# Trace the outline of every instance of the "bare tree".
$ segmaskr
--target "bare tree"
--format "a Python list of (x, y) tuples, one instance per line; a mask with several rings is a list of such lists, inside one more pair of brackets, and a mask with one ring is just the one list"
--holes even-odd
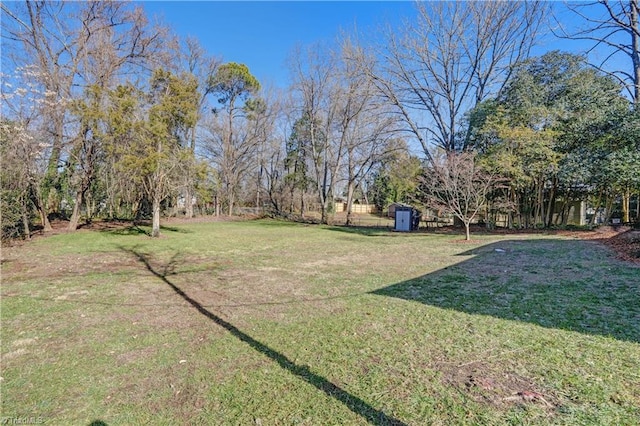
[[(199, 104), (197, 123), (202, 124), (204, 118), (211, 110), (208, 100), (212, 90), (210, 83), (221, 64), (221, 59), (209, 55), (196, 38), (187, 37), (183, 42), (177, 46), (178, 50), (177, 55), (180, 59), (176, 61), (176, 72), (186, 71), (195, 76), (198, 82)], [(197, 163), (197, 157), (198, 125), (190, 129), (189, 144), (190, 153), (181, 166), (183, 183), (180, 192), (182, 197), (185, 201), (185, 217), (192, 218), (194, 214), (193, 201), (195, 194), (195, 186)]]
[(327, 223), (329, 206), (335, 195), (335, 187), (339, 177), (339, 172), (343, 159), (345, 139), (335, 132), (338, 106), (343, 94), (339, 86), (336, 57), (326, 49), (317, 45), (304, 50), (299, 49), (292, 54), (291, 69), (293, 80), (293, 90), (296, 94), (299, 113), (303, 126), (298, 137), (306, 139), (305, 145), (310, 152), (310, 162), (321, 211), (321, 223)]
[(13, 83), (28, 87), (38, 87), (42, 94), (46, 94), (49, 101), (41, 105), (39, 113), (40, 125), (49, 145), (47, 167), (40, 199), (38, 202), (45, 232), (51, 230), (47, 215), (48, 198), (54, 195), (62, 154), (66, 141), (64, 130), (68, 115), (68, 102), (71, 98), (73, 81), (79, 65), (74, 46), (74, 32), (65, 18), (65, 4), (48, 2), (27, 2), (23, 3), (0, 3), (3, 16), (2, 23), (2, 69), (16, 69), (22, 72), (19, 79), (13, 79)]
[(500, 92), (510, 75), (512, 65), (528, 56), (537, 36), (540, 25), (549, 7), (545, 2), (513, 2), (507, 1), (485, 2), (456, 2), (417, 2), (417, 20), (405, 23), (405, 29), (388, 29), (385, 44), (375, 56), (375, 66), (371, 68), (370, 75), (380, 92), (393, 106), (405, 123), (407, 131), (419, 141), (428, 159), (432, 143), (448, 151), (466, 149), (466, 130), (460, 125), (464, 114), (488, 96)]
[(334, 101), (338, 104), (336, 116), (338, 137), (343, 141), (346, 171), (347, 193), (346, 202), (347, 206), (346, 225), (350, 225), (352, 221), (352, 208), (355, 190), (371, 171), (376, 164), (385, 156), (392, 147), (389, 142), (397, 129), (396, 116), (392, 114), (388, 106), (376, 93), (375, 88), (358, 61), (353, 61), (349, 59), (359, 55), (352, 52), (358, 48), (347, 39), (343, 42), (339, 65), (339, 74), (340, 96)]
[[(570, 30), (556, 17), (557, 28), (553, 30), (555, 35), (563, 39), (582, 40), (592, 42), (592, 46), (586, 51), (587, 55), (599, 52), (602, 48), (605, 53), (601, 55), (602, 59), (596, 62), (592, 61), (592, 65), (602, 72), (613, 77), (625, 85), (634, 105), (640, 103), (640, 31), (639, 16), (640, 12), (638, 0), (599, 0), (594, 2), (580, 3), (568, 3), (564, 5), (575, 15), (585, 22), (583, 27), (574, 31)], [(630, 62), (630, 67), (624, 71), (618, 67), (611, 69), (608, 64), (620, 56), (626, 57)], [(597, 7), (603, 14), (599, 16), (590, 12)]]
[(425, 204), (432, 208), (451, 213), (463, 223), (465, 227), (466, 240), (470, 240), (470, 224), (478, 215), (487, 202), (487, 196), (496, 186), (500, 181), (497, 177), (483, 170), (476, 161), (475, 155), (469, 152), (460, 153), (438, 151), (432, 158), (431, 164), (426, 168), (422, 179), (420, 196), (424, 198)]
[(286, 152), (283, 141), (288, 139), (287, 128), (283, 129), (277, 129), (275, 134), (267, 141), (264, 147), (264, 154), (262, 158), (263, 164), (263, 168), (264, 182), (266, 193), (272, 212), (278, 215), (282, 214), (286, 198), (286, 194), (289, 192), (285, 178), (286, 174)]
[[(289, 95), (282, 132), (284, 144), (282, 185), (284, 190), (288, 192), (288, 210), (290, 214), (294, 214), (296, 205), (296, 199), (299, 199), (299, 210), (302, 218), (304, 218), (305, 212), (305, 196), (308, 189), (312, 182), (310, 177), (311, 163), (309, 158), (311, 151), (310, 145), (309, 118), (305, 113), (300, 117), (299, 112), (295, 106), (295, 101)], [(280, 213), (280, 208), (276, 210)]]
[[(47, 171), (52, 148), (47, 126), (43, 116), (43, 111), (50, 111), (54, 109), (67, 107), (67, 102), (59, 98), (55, 93), (46, 90), (31, 80), (33, 74), (38, 74), (36, 67), (27, 66), (16, 69), (14, 74), (3, 74), (3, 83), (1, 89), (2, 102), (3, 168), (3, 188), (13, 188), (25, 196), (17, 195), (16, 202), (22, 200), (21, 208), (33, 207), (37, 211), (43, 230), (49, 231), (51, 227), (47, 214), (46, 197), (43, 193), (47, 176)], [(23, 217), (30, 217), (30, 211), (23, 211)]]
[[(254, 142), (253, 163), (250, 173), (250, 182), (247, 186), (248, 192), (256, 207), (261, 208), (268, 193), (269, 173), (277, 163), (273, 163), (282, 154), (281, 139), (276, 125), (282, 116), (282, 94), (274, 89), (262, 90), (262, 96), (248, 103), (246, 111), (250, 136)], [(245, 200), (250, 203), (249, 199)]]

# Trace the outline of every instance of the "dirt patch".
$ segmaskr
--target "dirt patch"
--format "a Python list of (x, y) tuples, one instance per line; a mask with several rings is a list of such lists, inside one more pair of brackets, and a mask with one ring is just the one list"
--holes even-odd
[(513, 372), (506, 371), (500, 368), (493, 368), (489, 363), (480, 362), (462, 365), (440, 364), (435, 367), (441, 372), (443, 383), (456, 388), (462, 393), (477, 402), (488, 404), (495, 407), (504, 408), (513, 405), (535, 404), (545, 409), (552, 410), (558, 405), (558, 400), (551, 394), (542, 389), (530, 379)]

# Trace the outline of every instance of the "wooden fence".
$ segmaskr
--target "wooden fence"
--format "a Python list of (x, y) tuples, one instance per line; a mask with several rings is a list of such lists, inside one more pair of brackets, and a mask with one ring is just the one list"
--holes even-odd
[[(363, 214), (369, 214), (377, 212), (376, 206), (372, 204), (352, 204), (351, 209), (352, 213)], [(347, 203), (342, 202), (338, 202), (334, 204), (336, 213), (345, 212), (347, 209)]]

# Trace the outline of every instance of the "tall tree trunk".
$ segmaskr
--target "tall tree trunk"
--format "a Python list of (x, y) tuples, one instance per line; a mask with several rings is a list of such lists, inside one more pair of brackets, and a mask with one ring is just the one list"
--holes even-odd
[[(38, 194), (38, 199), (41, 219), (44, 231), (48, 232), (52, 230), (51, 224), (48, 219), (49, 208), (48, 201), (49, 197), (59, 181), (59, 174), (58, 170), (63, 148), (63, 141), (64, 121), (63, 117), (55, 117), (54, 132), (50, 157), (49, 157), (43, 185), (37, 188)], [(56, 198), (56, 207), (54, 207), (54, 212), (58, 210), (60, 204), (60, 200)]]
[(528, 190), (525, 190), (524, 196), (522, 198), (521, 203), (522, 201), (521, 214), (521, 227), (522, 225), (522, 218), (524, 218), (524, 226), (527, 230), (530, 226), (531, 219), (530, 204)]
[(228, 209), (228, 215), (231, 216), (233, 215), (234, 199), (233, 191), (229, 191), (228, 198), (228, 204), (229, 202)]
[(598, 215), (598, 210), (600, 209), (602, 198), (603, 192), (601, 189), (598, 194), (598, 197), (594, 206), (594, 213), (590, 221), (590, 225), (594, 225), (596, 222)]
[(345, 226), (350, 226), (352, 223), (352, 207), (353, 203), (354, 185), (353, 181), (350, 178), (350, 181), (348, 185), (347, 196), (347, 210)]
[(554, 177), (552, 186), (550, 191), (549, 198), (549, 202), (547, 208), (545, 220), (545, 227), (550, 227), (552, 223), (553, 214), (556, 196), (556, 190), (558, 181), (557, 177)]
[(188, 220), (189, 219), (193, 218), (194, 214), (193, 203), (192, 204), (193, 196), (192, 189), (190, 180), (189, 180), (185, 188), (185, 216)]
[(68, 227), (68, 231), (75, 231), (78, 227), (80, 216), (82, 206), (85, 201), (87, 192), (89, 190), (90, 184), (92, 180), (93, 175), (92, 170), (93, 170), (92, 163), (89, 163), (88, 169), (84, 177), (76, 194), (76, 198), (71, 218)]
[(188, 220), (194, 217), (193, 199), (194, 193), (194, 184), (195, 164), (196, 131), (195, 126), (191, 129), (190, 136), (190, 155), (186, 174), (185, 197), (185, 215)]
[(43, 227), (43, 231), (46, 232), (50, 232), (52, 231), (52, 227), (47, 214), (46, 210), (43, 206), (43, 204), (39, 203), (38, 210), (40, 218), (41, 224)]
[(568, 223), (568, 219), (570, 210), (571, 209), (570, 204), (570, 192), (569, 194), (568, 191), (563, 200), (562, 208), (560, 216), (561, 218), (561, 222), (560, 224), (565, 227)]
[(543, 194), (544, 188), (543, 179), (544, 178), (540, 177), (537, 186), (537, 190), (535, 212), (534, 224), (536, 227), (543, 222), (543, 218), (542, 214), (544, 209), (543, 208), (544, 197)]
[(260, 207), (260, 189), (258, 186), (256, 196), (256, 208), (259, 209)]
[(22, 212), (21, 216), (22, 216), (23, 230), (25, 238), (25, 239), (29, 240), (30, 238), (30, 226), (29, 215), (26, 201), (23, 196), (22, 198), (21, 208)]
[(95, 213), (95, 201), (92, 196), (91, 191), (88, 191), (85, 195), (86, 218), (86, 224), (91, 224), (92, 221)]
[(52, 231), (52, 227), (48, 218), (47, 210), (46, 209), (45, 202), (42, 198), (42, 193), (39, 187), (36, 185), (34, 189), (35, 191), (35, 195), (34, 199), (36, 204), (36, 208), (38, 211), (42, 227), (44, 232), (48, 232)]
[(321, 201), (321, 224), (328, 224), (328, 198), (325, 194), (323, 197)]
[(79, 223), (81, 209), (83, 201), (83, 191), (82, 189), (76, 192), (75, 203), (73, 209), (69, 224), (67, 229), (70, 231), (76, 231)]
[(154, 196), (152, 204), (152, 209), (153, 213), (152, 220), (152, 226), (151, 237), (155, 238), (160, 236), (160, 200), (158, 196)]
[(96, 141), (89, 139), (88, 135), (91, 130), (86, 126), (82, 129), (80, 143), (74, 149), (73, 157), (77, 159), (81, 157), (81, 152), (85, 151), (84, 160), (78, 160), (81, 167), (79, 172), (82, 173), (78, 189), (76, 193), (76, 199), (68, 228), (69, 231), (75, 231), (78, 226), (82, 205), (85, 200), (87, 192), (93, 180), (93, 176), (96, 146)]
[(607, 224), (611, 221), (613, 202), (613, 197), (612, 197), (608, 195), (607, 197), (605, 211), (605, 221), (603, 221)]
[[(234, 99), (232, 98), (229, 102), (228, 128), (229, 130), (227, 144), (227, 149), (231, 152), (233, 145), (233, 123)], [(235, 187), (235, 183), (239, 183), (232, 174), (231, 179), (234, 179), (232, 184), (230, 178), (227, 182), (227, 195), (229, 204), (228, 207), (228, 215), (233, 216), (234, 193)], [(237, 164), (233, 163), (230, 167), (235, 168)]]
[(261, 196), (262, 180), (263, 168), (262, 163), (262, 159), (260, 159), (260, 164), (261, 164), (259, 169), (258, 176), (256, 184), (256, 208), (260, 210), (261, 204)]
[(512, 207), (508, 209), (507, 222), (507, 229), (513, 229), (514, 225), (514, 209), (517, 209), (518, 204), (518, 200), (517, 199), (516, 194), (512, 187), (509, 187), (508, 192), (508, 198), (510, 202)]
[(625, 223), (629, 223), (630, 221), (630, 200), (631, 196), (630, 191), (628, 188), (623, 191), (622, 200), (622, 211), (623, 215), (622, 222)]
[(323, 177), (321, 189), (321, 202), (322, 206), (321, 219), (321, 224), (328, 224), (328, 217), (327, 213), (328, 201), (328, 178), (329, 168), (327, 154), (327, 148), (325, 145), (324, 156), (323, 173)]
[(466, 220), (464, 221), (465, 233), (465, 239), (466, 241), (470, 241), (471, 240), (470, 235), (470, 221)]

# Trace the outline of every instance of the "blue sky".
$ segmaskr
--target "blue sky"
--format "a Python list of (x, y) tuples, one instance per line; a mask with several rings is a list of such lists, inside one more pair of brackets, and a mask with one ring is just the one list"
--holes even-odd
[[(415, 15), (413, 1), (407, 0), (390, 1), (146, 1), (140, 2), (152, 20), (154, 16), (177, 31), (178, 36), (195, 36), (211, 55), (220, 57), (226, 62), (237, 62), (246, 64), (264, 87), (273, 84), (283, 87), (288, 83), (286, 59), (296, 45), (309, 45), (315, 42), (333, 42), (341, 30), (352, 31), (356, 26), (362, 34), (376, 34), (382, 25), (389, 24), (400, 29), (404, 18), (409, 18)], [(558, 49), (578, 53), (586, 48), (588, 44), (557, 39), (545, 28), (546, 36), (533, 54), (540, 55), (547, 51)], [(566, 10), (563, 2), (553, 2), (554, 13), (563, 24), (569, 27), (585, 24), (578, 21), (576, 15)], [(590, 13), (601, 14), (603, 9), (597, 6), (588, 9)], [(591, 58), (596, 62), (599, 55), (602, 59), (607, 54), (594, 53)]]
[[(173, 29), (181, 37), (191, 36), (197, 38), (208, 52), (226, 62), (237, 62), (246, 64), (264, 87), (273, 84), (283, 87), (288, 83), (286, 60), (296, 45), (308, 46), (316, 42), (331, 43), (336, 40), (341, 29), (350, 33), (356, 26), (361, 34), (380, 34), (380, 27), (387, 24), (400, 29), (404, 18), (410, 19), (415, 17), (414, 2), (409, 0), (383, 1), (265, 1), (139, 1), (152, 21), (156, 18)], [(533, 53), (539, 55), (549, 50), (560, 49), (577, 53), (586, 47), (585, 43), (570, 42), (559, 40), (548, 34), (545, 42)], [(575, 25), (576, 15), (565, 10), (563, 2), (552, 2), (559, 20), (570, 26)], [(617, 63), (612, 66), (629, 67), (627, 59)], [(605, 52), (591, 57), (595, 61), (606, 57)], [(601, 13), (603, 8), (597, 6), (589, 9)]]
[(351, 30), (356, 26), (363, 32), (369, 33), (387, 22), (397, 25), (401, 23), (402, 17), (412, 15), (413, 3), (409, 1), (310, 1), (304, 2), (282, 1), (194, 1), (188, 2), (156, 1), (142, 3), (149, 16), (156, 15), (180, 35), (196, 37), (210, 54), (221, 57), (226, 62), (238, 62), (246, 64), (263, 85), (273, 84), (284, 86), (287, 82), (286, 59), (296, 44), (307, 45), (321, 41), (331, 42), (335, 40), (340, 30)]

